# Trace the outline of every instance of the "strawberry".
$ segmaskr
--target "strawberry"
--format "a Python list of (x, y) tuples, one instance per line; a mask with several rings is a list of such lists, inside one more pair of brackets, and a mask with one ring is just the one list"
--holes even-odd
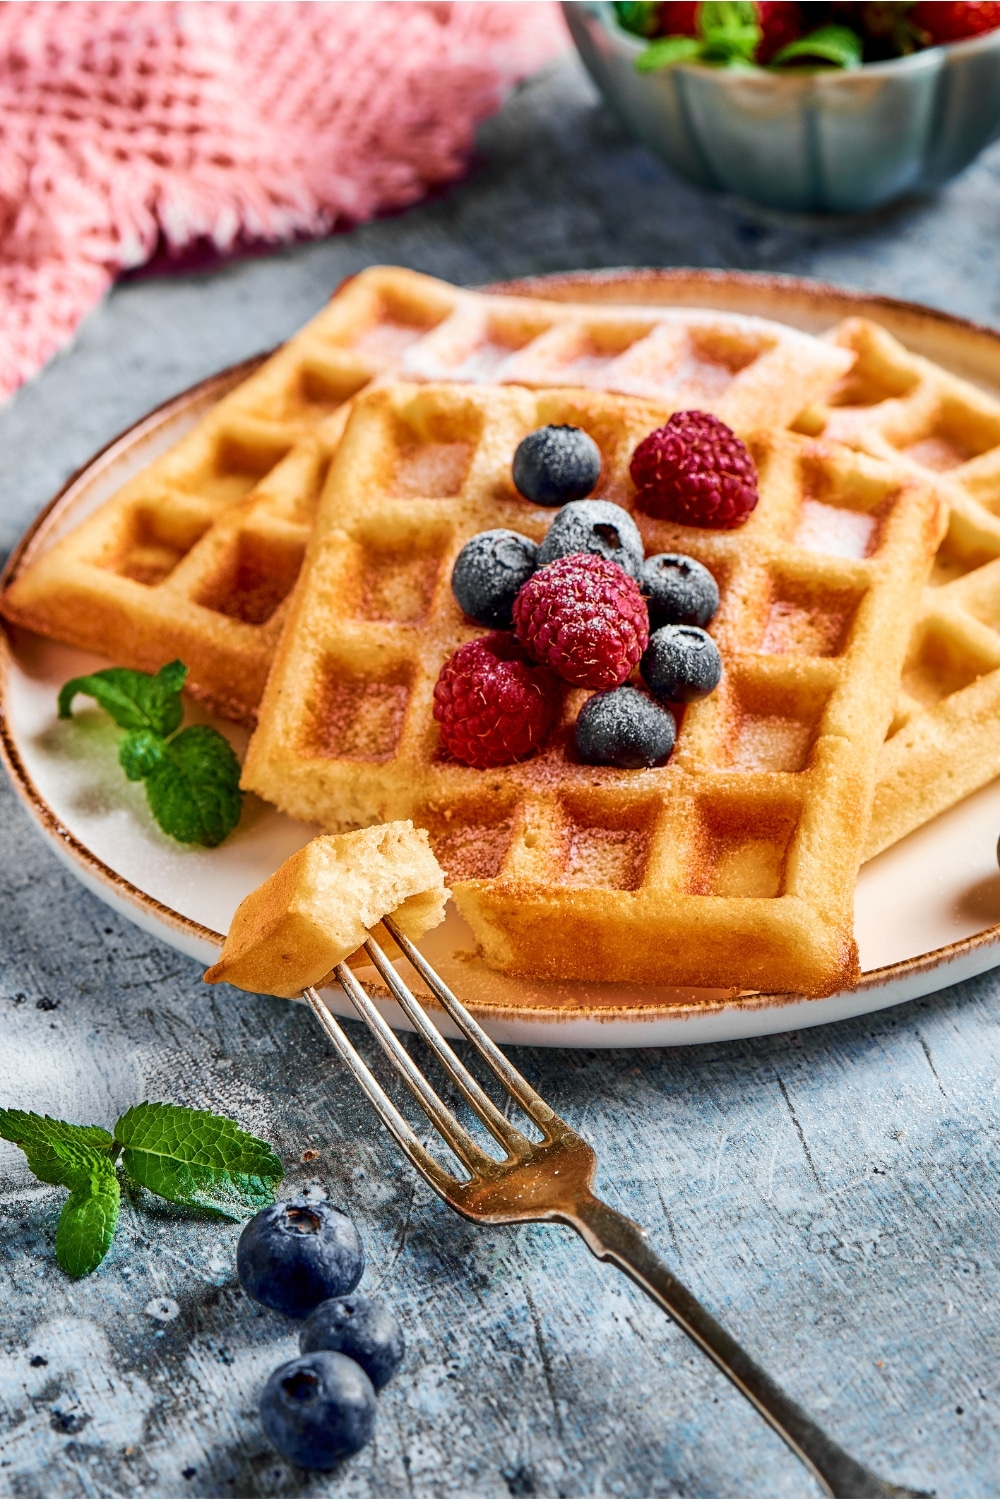
[(758, 23), (763, 34), (756, 50), (755, 61), (762, 65), (767, 64), (780, 50), (803, 34), (802, 6), (797, 3), (788, 3), (784, 0), (758, 0), (756, 6)]
[(966, 4), (950, 0), (935, 0), (935, 3), (918, 3), (913, 6), (907, 19), (927, 37), (926, 45), (940, 45), (976, 36), (1000, 27), (1000, 4), (993, 0), (966, 0)]
[(699, 35), (697, 23), (697, 14), (699, 7), (699, 0), (668, 0), (668, 3), (660, 3), (659, 8), (658, 34), (664, 36), (680, 35), (695, 37)]

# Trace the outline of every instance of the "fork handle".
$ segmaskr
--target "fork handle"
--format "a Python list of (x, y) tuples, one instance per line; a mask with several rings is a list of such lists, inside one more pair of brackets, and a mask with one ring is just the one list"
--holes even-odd
[(895, 1487), (857, 1462), (827, 1435), (764, 1371), (672, 1272), (651, 1247), (645, 1229), (593, 1196), (579, 1201), (573, 1214), (564, 1218), (581, 1236), (598, 1259), (611, 1261), (662, 1307), (749, 1401), (814, 1475), (826, 1494), (837, 1497), (886, 1497), (921, 1496), (924, 1492)]

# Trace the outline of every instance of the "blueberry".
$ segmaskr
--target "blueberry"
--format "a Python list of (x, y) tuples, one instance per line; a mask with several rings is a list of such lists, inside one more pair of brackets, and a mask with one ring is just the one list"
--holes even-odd
[(278, 1202), (256, 1214), (243, 1229), (238, 1242), (237, 1269), (241, 1286), (252, 1298), (288, 1316), (303, 1319), (319, 1302), (351, 1292), (360, 1280), (366, 1263), (362, 1243), (353, 1221), (342, 1211), (326, 1203)]
[(605, 500), (586, 500), (565, 505), (555, 517), (539, 549), (538, 566), (543, 566), (561, 557), (580, 552), (595, 554), (616, 563), (633, 577), (638, 577), (642, 565), (644, 552), (642, 540), (635, 522), (623, 508)]
[(538, 545), (531, 539), (513, 531), (500, 528), (476, 534), (463, 548), (456, 559), (451, 580), (454, 595), (464, 613), (478, 623), (491, 629), (512, 629), (512, 603), (520, 589), (537, 567)]
[(567, 425), (549, 425), (531, 433), (521, 441), (513, 457), (512, 474), (515, 486), (526, 499), (547, 507), (559, 506), (588, 495), (597, 483), (601, 467), (601, 453), (594, 440), (580, 428)]
[(399, 1368), (405, 1353), (405, 1343), (402, 1330), (395, 1316), (385, 1305), (359, 1294), (326, 1300), (313, 1310), (300, 1332), (300, 1350), (304, 1354), (321, 1349), (336, 1351), (356, 1361), (365, 1371), (376, 1390), (381, 1389)]
[(630, 769), (648, 767), (667, 759), (673, 748), (677, 731), (673, 715), (633, 687), (626, 685), (592, 696), (582, 707), (576, 723), (576, 745), (581, 758), (588, 763)]
[(718, 586), (711, 572), (699, 562), (685, 555), (664, 553), (647, 558), (640, 571), (639, 582), (648, 605), (651, 630), (667, 624), (707, 626), (717, 612), (720, 601)]
[(321, 1350), (291, 1360), (276, 1369), (266, 1384), (260, 1400), (260, 1417), (265, 1433), (276, 1449), (289, 1461), (309, 1469), (330, 1470), (338, 1461), (358, 1451), (370, 1441), (374, 1427), (377, 1405), (374, 1389), (366, 1373), (355, 1361), (339, 1353)]
[(717, 687), (722, 675), (722, 661), (715, 642), (699, 627), (684, 625), (666, 625), (653, 632), (640, 664), (641, 676), (655, 695), (670, 702), (689, 703), (708, 695)]

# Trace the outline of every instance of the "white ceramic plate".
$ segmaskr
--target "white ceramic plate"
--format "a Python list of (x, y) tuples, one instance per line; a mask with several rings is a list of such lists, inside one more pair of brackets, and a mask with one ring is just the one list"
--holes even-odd
[[(734, 997), (723, 991), (517, 981), (491, 972), (471, 955), (471, 935), (455, 912), (421, 947), (499, 1041), (577, 1047), (678, 1045), (748, 1036), (812, 1026), (894, 1005), (1000, 964), (1000, 878), (995, 853), (1000, 824), (1000, 785), (998, 781), (900, 843), (861, 870), (856, 896), (856, 930), (864, 975), (857, 987), (820, 1001), (776, 995)], [(81, 881), (114, 908), (181, 951), (211, 962), (238, 902), (314, 832), (250, 796), (238, 830), (216, 851), (181, 847), (161, 834), (148, 813), (142, 786), (126, 783), (117, 765), (115, 726), (82, 698), (70, 723), (56, 719), (56, 695), (65, 680), (109, 662), (15, 631), (0, 661), (0, 749), (15, 786), (47, 839)], [(518, 285), (536, 295), (710, 306), (771, 316), (815, 332), (854, 312), (877, 317), (910, 345), (1000, 393), (1000, 335), (928, 310), (799, 281), (712, 272), (632, 272), (555, 278)], [(7, 580), (40, 550), (97, 506), (131, 474), (180, 437), (206, 408), (254, 367), (251, 360), (186, 392), (126, 433), (82, 470), (35, 523), (8, 564)], [(246, 735), (219, 722), (242, 755)], [(339, 1013), (352, 1013), (339, 989), (328, 996)], [(384, 1011), (393, 1024), (403, 1024), (397, 1007), (385, 1001)]]

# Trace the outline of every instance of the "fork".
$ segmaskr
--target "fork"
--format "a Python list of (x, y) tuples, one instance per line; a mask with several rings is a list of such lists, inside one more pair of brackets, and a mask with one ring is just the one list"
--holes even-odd
[(424, 1077), (347, 964), (339, 963), (333, 974), (452, 1153), (469, 1175), (464, 1181), (442, 1166), (425, 1146), (375, 1078), (316, 989), (308, 986), (302, 993), (342, 1059), (413, 1166), (445, 1202), (465, 1218), (482, 1225), (553, 1221), (574, 1228), (596, 1258), (612, 1262), (652, 1298), (717, 1366), (810, 1470), (826, 1495), (842, 1497), (923, 1496), (925, 1492), (896, 1487), (854, 1460), (793, 1401), (700, 1303), (651, 1248), (646, 1231), (593, 1194), (596, 1154), (544, 1101), (502, 1053), (391, 918), (382, 922), (408, 961), (486, 1065), (542, 1135), (541, 1142), (530, 1139), (500, 1111), (440, 1033), (377, 941), (369, 937), (364, 949), (395, 1000), (468, 1105), (505, 1152), (503, 1161), (485, 1152)]

